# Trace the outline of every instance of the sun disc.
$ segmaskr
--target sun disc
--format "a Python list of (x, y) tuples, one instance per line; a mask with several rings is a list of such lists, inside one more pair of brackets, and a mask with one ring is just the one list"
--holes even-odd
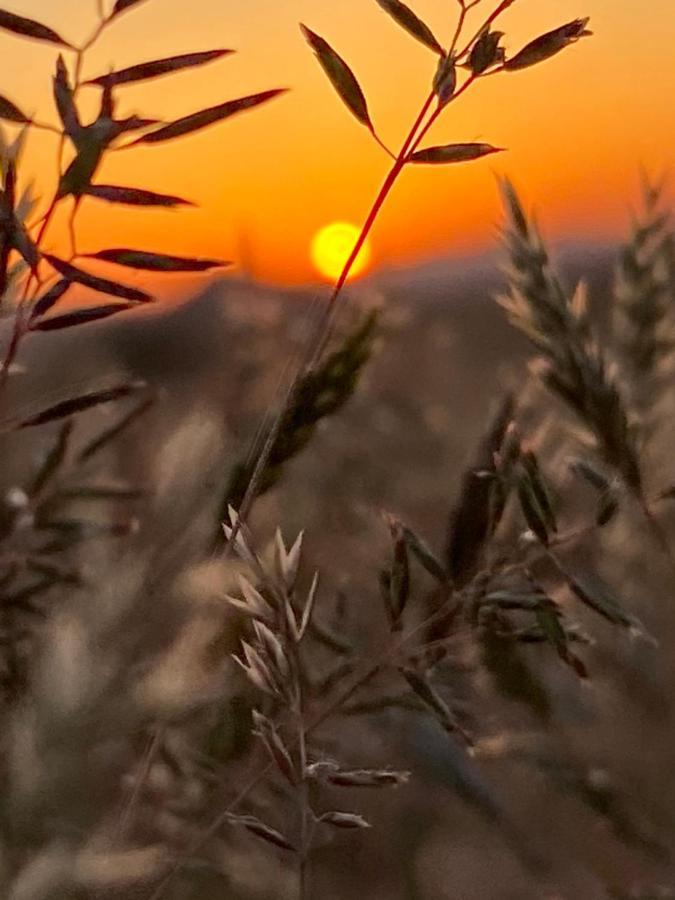
[[(311, 246), (311, 259), (317, 271), (326, 279), (333, 281), (338, 279), (359, 237), (360, 230), (356, 225), (345, 222), (334, 222), (320, 229), (314, 236)], [(371, 247), (367, 240), (353, 264), (349, 277), (353, 278), (363, 273), (368, 267), (371, 257)]]

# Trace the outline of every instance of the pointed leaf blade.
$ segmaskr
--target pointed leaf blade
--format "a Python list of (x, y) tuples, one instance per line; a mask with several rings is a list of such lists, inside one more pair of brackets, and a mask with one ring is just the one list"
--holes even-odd
[(45, 258), (57, 272), (70, 281), (81, 284), (96, 291), (131, 301), (146, 303), (154, 299), (144, 291), (106, 279), (95, 276), (49, 254), (45, 254)]
[(78, 135), (81, 127), (77, 110), (75, 105), (73, 91), (69, 81), (69, 77), (63, 57), (59, 55), (57, 62), (56, 73), (53, 80), (54, 99), (65, 133), (72, 138)]
[(355, 117), (370, 130), (373, 131), (373, 126), (368, 109), (366, 98), (352, 70), (337, 52), (321, 37), (302, 24), (301, 27), (302, 33), (315, 54), (320, 64), (334, 88)]
[(30, 120), (14, 103), (5, 97), (0, 95), (0, 119), (19, 124), (28, 124)]
[(184, 69), (198, 67), (232, 54), (235, 51), (228, 49), (216, 49), (209, 51), (204, 51), (187, 54), (178, 55), (162, 59), (150, 61), (132, 66), (116, 72), (112, 72), (87, 81), (86, 84), (107, 88), (149, 80), (166, 74), (170, 74)]
[(87, 254), (87, 258), (95, 259), (135, 269), (157, 272), (201, 272), (229, 266), (230, 262), (217, 260), (190, 258), (124, 248), (113, 248), (115, 249), (102, 250), (92, 254)]
[(21, 429), (35, 426), (59, 420), (94, 407), (128, 397), (140, 388), (141, 384), (125, 384), (115, 387), (78, 396), (59, 403), (44, 410), (38, 414), (20, 422), (17, 427)]
[(111, 19), (112, 19), (118, 16), (143, 2), (145, 0), (117, 0), (111, 14)]
[(128, 146), (135, 146), (141, 144), (153, 144), (180, 137), (200, 130), (230, 117), (258, 106), (271, 100), (286, 92), (286, 89), (274, 89), (234, 100), (191, 114), (166, 125), (156, 131), (151, 132), (139, 138)]
[(107, 185), (90, 185), (84, 192), (89, 196), (109, 202), (135, 206), (158, 206), (162, 207), (195, 206), (192, 202), (173, 195), (168, 195), (144, 189)]
[(432, 147), (417, 151), (409, 157), (410, 162), (421, 164), (441, 164), (456, 163), (474, 160), (496, 153), (502, 152), (504, 148), (499, 148), (483, 143), (459, 143)]
[(444, 50), (427, 25), (405, 4), (397, 0), (376, 0), (379, 6), (385, 11), (406, 31), (434, 52), (442, 56), (444, 55)]
[(507, 71), (515, 71), (530, 67), (546, 60), (557, 54), (568, 46), (591, 34), (586, 27), (589, 21), (588, 17), (574, 20), (540, 36), (532, 41), (513, 57), (505, 62), (504, 67)]
[(103, 320), (109, 317), (136, 307), (135, 303), (116, 303), (90, 308), (77, 309), (61, 315), (48, 318), (36, 319), (30, 327), (30, 331), (38, 331), (42, 332), (53, 331)]
[(33, 321), (39, 317), (45, 315), (64, 295), (73, 283), (69, 280), (64, 278), (59, 281), (40, 298), (37, 300), (31, 312), (29, 321)]
[(72, 45), (66, 41), (58, 34), (54, 31), (46, 26), (36, 21), (4, 10), (0, 10), (0, 28), (21, 36), (56, 44), (72, 49)]

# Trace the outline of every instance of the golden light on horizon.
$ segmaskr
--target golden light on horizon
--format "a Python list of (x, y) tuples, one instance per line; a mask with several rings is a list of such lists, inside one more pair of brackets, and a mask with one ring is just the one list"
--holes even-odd
[[(321, 228), (315, 235), (312, 241), (310, 254), (313, 265), (319, 274), (329, 280), (334, 281), (338, 279), (359, 237), (360, 230), (356, 225), (346, 222), (335, 222)], [(350, 280), (365, 272), (369, 266), (372, 256), (371, 244), (367, 240), (356, 258), (351, 271)]]

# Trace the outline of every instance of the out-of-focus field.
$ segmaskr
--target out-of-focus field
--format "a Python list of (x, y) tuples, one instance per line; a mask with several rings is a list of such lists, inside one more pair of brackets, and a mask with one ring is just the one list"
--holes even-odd
[[(348, 714), (319, 732), (316, 743), (326, 755), (338, 752), (355, 766), (389, 764), (412, 771), (410, 783), (392, 792), (342, 791), (333, 802), (356, 806), (376, 827), (320, 843), (312, 858), (313, 897), (329, 900), (357, 896), (398, 900), (565, 900), (673, 896), (672, 831), (673, 673), (675, 616), (667, 569), (639, 519), (627, 513), (608, 527), (609, 554), (600, 555), (593, 539), (577, 552), (594, 563), (658, 642), (658, 646), (589, 620), (596, 645), (582, 649), (591, 677), (583, 682), (537, 645), (522, 650), (549, 692), (544, 711), (516, 701), (506, 682), (501, 686), (482, 673), (485, 702), (474, 709), (460, 667), (476, 667), (475, 657), (458, 654), (457, 700), (478, 733), (488, 737), (469, 768), (459, 745), (414, 711), (374, 709), (358, 719)], [(258, 503), (250, 523), (262, 545), (279, 523), (287, 536), (306, 529), (306, 563), (321, 570), (321, 600), (332, 610), (336, 597), (366, 648), (382, 617), (377, 574), (389, 550), (382, 512), (393, 512), (441, 553), (460, 480), (495, 406), (508, 390), (518, 395), (552, 472), (561, 473), (579, 448), (563, 411), (535, 390), (525, 368), (530, 352), (491, 298), (504, 287), (495, 259), (484, 258), (379, 276), (354, 286), (339, 326), (347, 330), (362, 309), (381, 306), (380, 337), (355, 396), (337, 416), (325, 419), (310, 446), (287, 466), (281, 485)], [(212, 554), (227, 476), (235, 461), (246, 455), (262, 414), (273, 401), (288, 359), (306, 335), (306, 313), (313, 292), (280, 292), (232, 279), (218, 283), (182, 306), (28, 341), (7, 395), (10, 412), (119, 379), (142, 379), (156, 391), (156, 404), (103, 456), (103, 478), (121, 478), (148, 491), (136, 508), (139, 530), (110, 547), (81, 551), (94, 585), (86, 598), (90, 617), (133, 577), (149, 589), (130, 615), (123, 643), (168, 629), (173, 608), (165, 596), (218, 593), (211, 570), (185, 576)], [(220, 872), (178, 877), (167, 895), (177, 899), (294, 897), (295, 876), (283, 852), (228, 834), (210, 855)], [(585, 275), (601, 321), (607, 319), (614, 252), (602, 247), (563, 250), (560, 267), (570, 284)], [(3, 492), (24, 483), (45, 453), (49, 428), (3, 436)], [(675, 475), (668, 452), (672, 429), (667, 409), (655, 454), (660, 489)], [(100, 409), (79, 419), (77, 440), (103, 426), (114, 412)], [(162, 796), (162, 778), (181, 778), (160, 764), (153, 789)], [(74, 897), (142, 897), (120, 889)], [(585, 494), (574, 487), (572, 505), (583, 509)], [(226, 779), (214, 789), (216, 798), (233, 790)], [(259, 803), (275, 808), (272, 790)], [(241, 776), (234, 753), (233, 784)], [(135, 649), (142, 669), (143, 644)], [(56, 816), (68, 823), (67, 809)]]

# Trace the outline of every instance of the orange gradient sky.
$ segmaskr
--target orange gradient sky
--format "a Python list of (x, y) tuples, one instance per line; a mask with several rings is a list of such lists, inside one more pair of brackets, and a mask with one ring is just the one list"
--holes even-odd
[[(85, 73), (91, 76), (144, 60), (215, 47), (234, 47), (238, 54), (197, 70), (118, 90), (123, 110), (169, 119), (242, 95), (273, 87), (291, 87), (291, 92), (263, 108), (175, 142), (114, 154), (96, 180), (180, 194), (198, 202), (199, 209), (177, 212), (137, 210), (86, 201), (80, 218), (81, 250), (119, 245), (242, 260), (257, 278), (288, 284), (316, 279), (308, 250), (315, 232), (331, 221), (362, 221), (388, 167), (388, 159), (340, 103), (300, 35), (299, 20), (327, 38), (352, 66), (365, 90), (378, 131), (396, 148), (426, 95), (435, 66), (434, 56), (404, 33), (370, 0), (148, 0), (118, 20), (87, 58)], [(590, 15), (594, 35), (539, 67), (488, 79), (450, 108), (431, 135), (431, 143), (480, 140), (508, 148), (508, 153), (463, 165), (408, 169), (373, 232), (373, 262), (379, 266), (407, 264), (440, 254), (473, 252), (491, 244), (499, 212), (494, 173), (508, 173), (541, 211), (549, 235), (598, 239), (616, 235), (625, 225), (628, 206), (635, 196), (640, 164), (658, 173), (672, 165), (675, 142), (673, 42), (675, 38), (675, 2), (668, 0), (519, 0), (503, 18), (507, 48), (516, 49), (531, 38), (576, 16)], [(50, 84), (56, 55), (51, 47), (0, 33), (0, 91), (40, 119), (54, 121)], [(73, 41), (83, 40), (95, 22), (96, 0), (6, 0), (5, 8), (43, 21)], [(56, 140), (48, 134), (34, 137), (26, 161), (35, 171), (39, 188), (53, 190)], [(444, 42), (452, 31), (458, 5), (450, 0), (408, 0)], [(481, 16), (495, 1), (485, 0), (475, 13)]]

